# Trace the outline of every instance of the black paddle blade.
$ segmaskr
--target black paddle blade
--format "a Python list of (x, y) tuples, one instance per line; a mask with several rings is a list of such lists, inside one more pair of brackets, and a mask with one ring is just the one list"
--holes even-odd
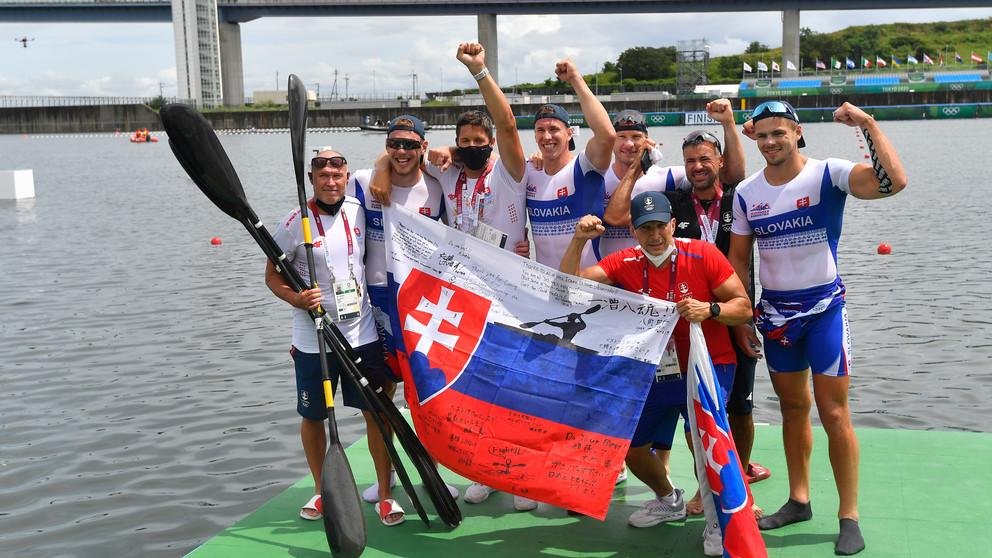
[[(294, 74), (290, 74), (288, 81), (288, 91), (289, 119), (292, 153), (298, 186), (303, 189), (305, 175), (304, 168), (305, 139), (308, 115), (307, 108), (307, 93), (303, 82)], [(301, 198), (301, 203), (305, 202), (305, 198)]]
[(236, 219), (240, 219), (250, 211), (242, 185), (226, 153), (208, 121), (193, 108), (179, 104), (166, 104), (159, 113), (165, 130), (169, 137), (169, 144), (174, 154), (187, 173), (206, 196), (225, 213)]
[(321, 480), (321, 494), (323, 521), (327, 541), (332, 554), (335, 558), (356, 558), (362, 554), (366, 545), (366, 524), (350, 465), (337, 435), (333, 407), (328, 412), (328, 426), (330, 433), (330, 438), (322, 469)]

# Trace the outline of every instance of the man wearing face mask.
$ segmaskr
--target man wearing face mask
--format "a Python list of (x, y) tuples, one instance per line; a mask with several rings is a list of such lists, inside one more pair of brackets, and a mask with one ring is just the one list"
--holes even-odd
[(633, 197), (630, 209), (632, 233), (638, 244), (605, 257), (596, 265), (580, 268), (581, 253), (587, 242), (602, 235), (605, 230), (601, 218), (588, 214), (580, 220), (560, 265), (560, 271), (675, 303), (680, 316), (668, 347), (660, 363), (643, 408), (626, 457), (627, 468), (655, 492), (655, 496), (629, 517), (628, 523), (634, 527), (647, 527), (684, 518), (686, 514), (683, 490), (672, 486), (663, 463), (651, 451), (652, 442), (664, 442), (671, 446), (680, 412), (686, 405), (686, 376), (689, 336), (688, 322), (700, 322), (723, 396), (730, 387), (734, 373), (735, 357), (727, 327), (747, 322), (751, 317), (751, 305), (743, 285), (730, 264), (714, 245), (700, 240), (673, 238), (677, 223), (668, 200), (661, 192), (646, 192)]
[[(460, 230), (525, 257), (529, 257), (529, 244), (526, 238), (525, 188), (522, 182), (525, 171), (524, 153), (512, 111), (504, 95), (486, 67), (484, 49), (479, 43), (460, 43), (456, 58), (463, 63), (478, 83), (489, 113), (474, 110), (463, 113), (456, 122), (456, 147), (431, 151), (426, 172), (438, 179), (444, 192), (449, 225)], [(494, 146), (498, 150), (499, 159), (492, 158)]]

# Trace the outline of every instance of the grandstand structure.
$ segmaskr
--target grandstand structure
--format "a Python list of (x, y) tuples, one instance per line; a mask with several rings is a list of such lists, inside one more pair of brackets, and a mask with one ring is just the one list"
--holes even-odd
[(974, 92), (981, 97), (987, 97), (992, 90), (992, 77), (987, 67), (971, 70), (936, 72), (911, 71), (899, 73), (835, 74), (780, 78), (760, 78), (741, 81), (738, 88), (738, 96), (742, 98), (825, 96), (879, 94), (914, 94), (947, 92), (951, 93)]

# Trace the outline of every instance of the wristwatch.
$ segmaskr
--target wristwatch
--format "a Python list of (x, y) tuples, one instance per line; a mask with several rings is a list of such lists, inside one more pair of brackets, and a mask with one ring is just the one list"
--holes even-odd
[(712, 302), (709, 307), (711, 315), (710, 318), (716, 319), (720, 315), (721, 309), (718, 303)]

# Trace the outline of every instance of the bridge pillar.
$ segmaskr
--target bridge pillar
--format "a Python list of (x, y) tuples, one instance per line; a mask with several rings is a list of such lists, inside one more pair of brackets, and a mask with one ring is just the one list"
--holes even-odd
[(224, 106), (241, 106), (245, 104), (243, 66), (240, 24), (220, 21), (218, 22), (221, 69), (222, 97)]
[[(783, 36), (782, 49), (783, 59), (781, 63), (782, 76), (797, 76), (800, 65), (800, 48), (799, 44), (800, 30), (800, 11), (797, 9), (783, 10), (782, 20), (783, 22)], [(797, 69), (793, 70), (787, 67), (787, 61), (792, 62)]]
[(497, 24), (497, 14), (493, 13), (481, 13), (477, 16), (478, 28), (478, 40), (485, 50), (486, 65), (495, 81), (499, 84), (498, 59)]

